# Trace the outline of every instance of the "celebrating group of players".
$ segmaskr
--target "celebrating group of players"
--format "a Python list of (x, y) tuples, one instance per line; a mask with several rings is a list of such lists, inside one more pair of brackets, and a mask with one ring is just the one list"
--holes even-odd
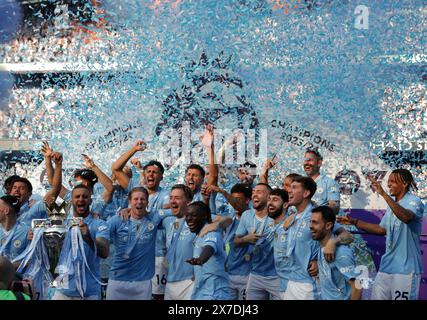
[[(259, 183), (255, 183), (254, 165), (248, 163), (237, 171), (238, 182), (229, 191), (218, 184), (220, 166), (215, 156), (213, 127), (207, 126), (203, 141), (209, 158), (208, 167), (192, 164), (185, 169), (185, 184), (175, 184), (168, 190), (160, 186), (165, 169), (159, 161), (151, 160), (143, 166), (133, 155), (146, 149), (145, 142), (139, 141), (113, 163), (111, 178), (102, 172), (89, 156), (84, 155), (85, 168), (74, 172), (74, 188), (68, 190), (62, 184), (62, 155), (45, 143), (42, 147), (50, 189), (43, 198), (32, 194), (32, 185), (25, 177), (13, 176), (7, 179), (4, 186), (5, 195), (0, 198), (0, 254), (32, 280), (40, 299), (100, 299), (102, 282), (107, 280), (106, 299), (226, 300), (231, 299), (268, 300), (338, 300), (361, 299), (363, 287), (351, 245), (354, 238), (345, 225), (352, 225), (361, 231), (386, 237), (386, 249), (372, 287), (371, 299), (417, 299), (423, 271), (419, 241), (424, 209), (420, 198), (413, 194), (417, 187), (411, 174), (407, 169), (396, 169), (388, 177), (389, 194), (375, 179), (369, 178), (373, 188), (389, 205), (379, 225), (341, 214), (339, 186), (334, 180), (320, 173), (323, 159), (317, 150), (305, 150), (303, 166), (305, 175), (290, 173), (284, 179), (282, 188), (272, 188), (268, 183), (268, 173), (275, 166), (274, 158), (266, 161), (259, 175)], [(55, 202), (58, 197), (71, 204), (69, 219), (80, 217), (78, 225), (70, 228), (65, 237), (57, 268), (58, 278), (65, 280), (48, 294), (42, 287), (43, 266), (33, 262), (42, 260), (43, 252), (35, 249), (40, 233), (31, 228), (33, 219), (48, 219), (46, 207)], [(6, 268), (3, 259), (0, 268)]]

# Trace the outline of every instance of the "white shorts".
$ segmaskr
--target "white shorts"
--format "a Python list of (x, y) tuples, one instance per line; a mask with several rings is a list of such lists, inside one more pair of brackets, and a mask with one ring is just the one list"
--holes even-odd
[(372, 287), (372, 291), (371, 300), (418, 300), (420, 286), (421, 274), (389, 274), (381, 272), (378, 272)]
[(107, 286), (106, 296), (106, 300), (151, 300), (151, 280), (139, 281), (119, 281), (110, 279)]
[(315, 289), (313, 285), (314, 284), (291, 281), (289, 279), (286, 290), (285, 292), (281, 292), (280, 295), (281, 300), (314, 300), (315, 294)]
[(164, 300), (191, 300), (191, 298), (193, 291), (194, 285), (194, 281), (190, 279), (186, 280), (171, 282), (167, 282), (165, 290), (165, 295)]
[(276, 276), (263, 276), (257, 275), (250, 273), (248, 279), (247, 287), (246, 292), (246, 300), (280, 300), (279, 290), (280, 282), (279, 278)]
[(167, 275), (167, 270), (164, 265), (164, 263), (165, 257), (155, 257), (155, 273), (151, 281), (152, 281), (152, 294), (158, 295), (162, 295), (165, 294), (165, 288), (167, 281), (166, 279)]
[(229, 275), (231, 291), (233, 298), (233, 300), (246, 300), (246, 289), (248, 281), (249, 276)]
[(56, 290), (54, 294), (51, 299), (52, 300), (99, 300), (99, 299), (98, 295), (95, 295), (83, 298), (79, 297), (71, 297), (67, 296), (60, 292), (61, 291)]

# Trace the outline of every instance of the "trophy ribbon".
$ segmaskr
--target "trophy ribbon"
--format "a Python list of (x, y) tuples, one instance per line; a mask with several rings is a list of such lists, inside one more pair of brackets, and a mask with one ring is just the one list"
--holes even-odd
[(47, 299), (49, 287), (53, 280), (50, 270), (50, 266), (49, 259), (46, 247), (43, 241), (43, 236), (44, 228), (35, 228), (32, 242), (23, 253), (15, 258), (12, 262), (21, 261), (17, 271), (23, 274), (25, 278), (32, 279), (36, 287), (40, 293), (40, 299), (43, 300)]
[[(107, 285), (100, 281), (92, 272), (87, 262), (84, 247), (84, 241), (81, 234), (79, 226), (73, 226), (67, 234), (65, 238), (61, 256), (60, 263), (64, 262), (63, 259), (65, 259), (65, 268), (60, 268), (59, 278), (63, 278), (74, 273), (75, 279), (76, 287), (81, 297), (84, 297), (84, 293), (86, 290), (86, 269), (92, 277), (101, 285)], [(96, 244), (94, 251), (96, 256)]]

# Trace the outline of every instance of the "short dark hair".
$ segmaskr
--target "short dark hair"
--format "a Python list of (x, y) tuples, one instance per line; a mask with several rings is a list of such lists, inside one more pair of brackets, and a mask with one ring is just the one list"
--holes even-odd
[(185, 173), (187, 173), (190, 169), (194, 169), (198, 170), (201, 174), (202, 175), (202, 179), (204, 179), (205, 175), (205, 171), (202, 166), (201, 166), (197, 164), (190, 164), (186, 169)]
[(159, 168), (162, 175), (163, 173), (164, 175), (164, 169), (163, 165), (159, 162), (155, 160), (152, 160), (148, 162), (143, 168), (144, 172), (149, 166), (154, 166)]
[(207, 222), (210, 223), (212, 222), (211, 215), (211, 211), (208, 205), (201, 201), (197, 201), (190, 203), (187, 207), (187, 208), (192, 207), (196, 207), (197, 213), (204, 212), (206, 213)]
[(315, 148), (307, 148), (305, 152), (306, 153), (310, 153), (314, 155), (319, 159), (317, 160), (323, 160), (323, 158), (320, 153), (317, 147)]
[(132, 188), (128, 194), (128, 200), (131, 200), (131, 198), (133, 194), (133, 193), (137, 192), (141, 192), (145, 193), (146, 197), (147, 197), (147, 201), (148, 201), (149, 195), (147, 190), (145, 189), (147, 188), (141, 187), (136, 187)]
[(18, 197), (9, 195), (5, 195), (0, 198), (0, 199), (4, 201), (10, 208), (12, 208), (15, 213), (17, 213), (20, 211), (21, 205)]
[(4, 181), (3, 188), (6, 192), (8, 192), (11, 190), (7, 190), (12, 187), (15, 180), (21, 177), (18, 175), (13, 175), (9, 177)]
[(245, 184), (235, 184), (231, 189), (230, 193), (240, 193), (244, 194), (244, 195), (246, 199), (250, 199), (252, 195), (252, 188), (249, 187)]
[(292, 183), (295, 179), (296, 178), (302, 175), (295, 173), (291, 173), (289, 174), (284, 178), (287, 179), (285, 178), (290, 178), (292, 181)]
[(334, 224), (336, 220), (336, 216), (334, 212), (330, 207), (326, 206), (319, 206), (312, 209), (312, 213), (321, 213), (322, 217), (322, 219), (326, 222), (331, 222)]
[(26, 184), (27, 188), (28, 188), (30, 193), (32, 193), (33, 188), (31, 183), (28, 179), (21, 177), (19, 177), (15, 179), (12, 182), (12, 188), (13, 186), (16, 182), (20, 182)]
[(177, 189), (182, 190), (185, 196), (188, 201), (192, 201), (193, 197), (193, 193), (189, 187), (183, 184), (175, 184), (171, 189), (171, 191)]
[(90, 185), (92, 189), (94, 185), (98, 182), (98, 178), (92, 169), (77, 169), (74, 173), (74, 178), (80, 177), (88, 181), (89, 181), (89, 185)]
[(274, 189), (270, 192), (270, 196), (274, 195), (279, 196), (282, 198), (283, 202), (288, 202), (289, 200), (289, 196), (287, 191), (283, 189), (277, 188), (275, 189)]
[(298, 176), (300, 177), (296, 177), (293, 181), (294, 182), (300, 183), (303, 187), (306, 190), (310, 191), (310, 199), (312, 198), (315, 193), (317, 189), (317, 185), (315, 181), (312, 178), (303, 176)]
[(74, 190), (80, 189), (84, 189), (88, 190), (90, 194), (92, 194), (92, 190), (88, 187), (82, 184), (77, 184), (79, 185), (74, 186), (72, 190), (72, 194)]
[(257, 186), (261, 185), (266, 187), (270, 192), (273, 190), (269, 184), (260, 182), (261, 183), (256, 184), (256, 186)]

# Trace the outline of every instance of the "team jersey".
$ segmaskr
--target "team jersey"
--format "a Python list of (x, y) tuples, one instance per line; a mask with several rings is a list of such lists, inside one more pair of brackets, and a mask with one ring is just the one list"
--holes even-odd
[(328, 201), (336, 201), (339, 206), (340, 198), (340, 191), (338, 183), (330, 177), (320, 174), (315, 181), (317, 186), (316, 192), (312, 198), (312, 199), (316, 204), (318, 206), (328, 205)]
[(407, 224), (403, 223), (392, 211), (390, 207), (388, 207), (385, 214), (380, 222), (380, 226), (386, 229), (386, 250), (384, 255), (382, 256), (379, 271), (391, 274), (408, 274), (413, 273), (418, 274), (422, 274), (423, 270), (420, 247), (420, 236), (421, 232), (424, 207), (419, 197), (415, 196), (411, 192), (407, 192), (402, 199), (398, 202), (400, 206), (413, 212), (415, 216), (413, 220)]
[(214, 252), (207, 262), (200, 266), (194, 266), (195, 282), (192, 297), (193, 300), (227, 300), (231, 299), (229, 280), (228, 276), (224, 269), (225, 255), (223, 239), (220, 230), (208, 233), (202, 237), (196, 237), (194, 245), (194, 251), (193, 255), (195, 258), (199, 257), (204, 247), (208, 245), (213, 248)]
[[(84, 252), (90, 272), (85, 265), (85, 279), (81, 280), (86, 283), (86, 289), (84, 292), (84, 297), (94, 296), (100, 294), (100, 285), (97, 281), (100, 277), (99, 265), (100, 259), (95, 248), (90, 247), (86, 241), (83, 241)], [(108, 240), (110, 239), (109, 229), (107, 223), (101, 219), (95, 219), (91, 213), (83, 221), (88, 227), (90, 236), (94, 244), (96, 243), (96, 238), (104, 238)], [(58, 290), (65, 295), (71, 297), (80, 297), (80, 295), (76, 285), (76, 273), (68, 274), (68, 288), (58, 288)], [(65, 242), (71, 241), (71, 237), (66, 237), (61, 252), (59, 260), (59, 265), (66, 266), (67, 258), (72, 244)], [(80, 251), (78, 251), (78, 255), (81, 255)], [(81, 260), (81, 256), (79, 260)]]
[(256, 216), (254, 209), (250, 209), (243, 212), (235, 236), (242, 237), (250, 233), (255, 232), (262, 235), (255, 245), (248, 245), (250, 251), (249, 256), (245, 255), (251, 262), (251, 273), (253, 273), (262, 276), (275, 276), (277, 275), (274, 264), (273, 242), (274, 236), (274, 220), (267, 215), (262, 219)]
[(318, 271), (320, 283), (321, 299), (324, 300), (350, 300), (351, 296), (351, 287), (348, 281), (356, 279), (360, 273), (356, 271), (356, 266), (353, 253), (349, 247), (344, 245), (339, 245), (336, 249), (334, 261), (328, 263), (325, 259), (322, 247), (319, 252), (318, 263)]
[(167, 250), (166, 257), (167, 281), (173, 282), (185, 280), (193, 278), (194, 274), (193, 266), (185, 262), (193, 257), (193, 243), (196, 236), (195, 234), (191, 232), (184, 218), (177, 219), (175, 216), (171, 216), (164, 219), (163, 224), (166, 237), (166, 244)]
[(5, 256), (10, 262), (24, 251), (31, 241), (27, 240), (28, 233), (31, 227), (19, 221), (17, 221), (13, 227), (7, 232), (0, 223), (0, 256)]
[(18, 221), (19, 221), (31, 227), (31, 223), (33, 219), (45, 219), (48, 217), (45, 206), (44, 201), (38, 201), (30, 207), (28, 202), (22, 206), (18, 214)]
[(110, 279), (121, 281), (143, 281), (151, 279), (155, 272), (155, 238), (159, 227), (164, 217), (160, 215), (158, 211), (152, 210), (147, 215), (140, 219), (135, 219), (131, 218), (126, 222), (119, 216), (112, 217), (108, 222), (111, 240), (115, 247), (115, 251), (110, 272)]

